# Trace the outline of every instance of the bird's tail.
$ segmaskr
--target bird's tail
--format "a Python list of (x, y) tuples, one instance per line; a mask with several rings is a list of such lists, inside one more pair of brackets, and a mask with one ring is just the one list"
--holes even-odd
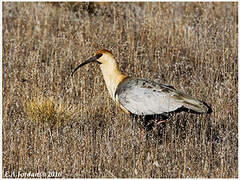
[(212, 111), (211, 107), (206, 104), (206, 103), (196, 99), (189, 96), (184, 96), (182, 103), (185, 108), (192, 110), (199, 113), (205, 113), (210, 114)]

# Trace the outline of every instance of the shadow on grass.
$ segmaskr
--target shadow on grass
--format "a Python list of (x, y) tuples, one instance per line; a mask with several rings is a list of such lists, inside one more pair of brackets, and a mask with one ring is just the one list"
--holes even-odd
[[(162, 140), (163, 136), (168, 132), (166, 132), (167, 126), (172, 126), (172, 118), (181, 112), (184, 112), (194, 114), (202, 114), (191, 110), (190, 110), (186, 108), (180, 108), (176, 110), (176, 111), (163, 114), (151, 115), (139, 115), (131, 114), (131, 116), (136, 123), (140, 128), (141, 129), (145, 131), (145, 135), (147, 140), (151, 137), (152, 137), (161, 144), (162, 144)], [(200, 138), (201, 133), (205, 132), (206, 140), (218, 143), (220, 142), (220, 137), (218, 128), (214, 125), (212, 123), (208, 117), (209, 120), (205, 122), (207, 123), (205, 127), (207, 129), (204, 131), (201, 123), (196, 123), (195, 127), (196, 127), (197, 134)], [(184, 118), (175, 118), (174, 126), (175, 130), (175, 135), (179, 137), (184, 140), (185, 138), (186, 140), (187, 125), (188, 119)], [(209, 105), (209, 110), (207, 114), (213, 113), (212, 109)]]

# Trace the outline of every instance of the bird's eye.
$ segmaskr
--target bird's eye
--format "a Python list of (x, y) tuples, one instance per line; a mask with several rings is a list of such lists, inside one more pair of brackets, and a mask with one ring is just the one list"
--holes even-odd
[(97, 60), (98, 59), (103, 55), (103, 54), (100, 53), (95, 56)]

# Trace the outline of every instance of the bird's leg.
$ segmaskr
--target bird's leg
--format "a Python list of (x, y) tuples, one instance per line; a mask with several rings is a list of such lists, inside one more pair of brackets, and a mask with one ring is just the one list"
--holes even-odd
[(144, 128), (140, 128), (141, 130), (141, 139), (144, 140), (145, 138), (145, 129)]
[(166, 122), (166, 120), (162, 120), (156, 123), (158, 124), (156, 125), (160, 125), (162, 123)]

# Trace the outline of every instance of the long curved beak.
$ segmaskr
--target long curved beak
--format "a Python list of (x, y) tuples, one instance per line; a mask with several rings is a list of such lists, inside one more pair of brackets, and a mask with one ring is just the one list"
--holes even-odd
[(72, 77), (74, 73), (81, 67), (89, 63), (94, 62), (99, 62), (97, 63), (102, 64), (98, 61), (97, 60), (103, 55), (101, 54), (97, 54), (97, 55), (90, 58), (84, 62), (80, 64), (77, 68), (75, 68), (71, 75)]

